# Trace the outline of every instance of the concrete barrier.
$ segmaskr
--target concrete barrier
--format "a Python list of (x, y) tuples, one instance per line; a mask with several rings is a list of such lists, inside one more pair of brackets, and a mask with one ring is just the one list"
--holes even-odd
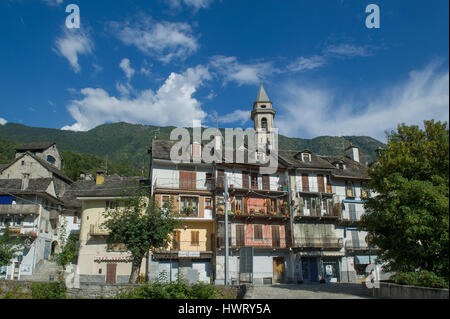
[(370, 296), (377, 298), (394, 299), (449, 299), (449, 290), (447, 289), (434, 288), (411, 286), (394, 284), (392, 283), (380, 282), (380, 288), (372, 288), (370, 289), (366, 287), (365, 283), (361, 283), (365, 289), (365, 293)]

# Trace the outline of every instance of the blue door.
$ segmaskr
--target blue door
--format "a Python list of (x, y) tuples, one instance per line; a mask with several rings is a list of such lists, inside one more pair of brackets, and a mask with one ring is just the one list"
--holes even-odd
[(318, 262), (317, 258), (302, 258), (302, 270), (303, 280), (305, 283), (312, 282), (317, 282), (319, 281), (318, 270)]

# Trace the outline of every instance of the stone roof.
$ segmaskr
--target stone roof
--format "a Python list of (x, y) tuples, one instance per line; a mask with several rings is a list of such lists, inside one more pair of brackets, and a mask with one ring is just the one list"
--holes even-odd
[(256, 100), (256, 102), (270, 102), (270, 100), (264, 88), (262, 82), (260, 86), (260, 87)]
[(142, 177), (121, 177), (115, 174), (111, 176), (106, 176), (103, 184), (97, 185), (95, 180), (82, 181), (78, 181), (71, 185), (71, 186), (65, 193), (62, 199), (66, 202), (75, 204), (74, 200), (77, 197), (110, 197), (123, 196), (130, 191), (136, 191), (140, 186)]
[[(308, 150), (299, 151), (297, 150), (279, 150), (278, 153), (279, 157), (292, 167), (295, 168), (321, 169), (332, 169), (336, 167), (332, 165), (327, 161), (323, 159), (319, 156), (315, 154)], [(301, 153), (305, 153), (303, 152), (307, 152), (311, 154), (311, 162), (306, 162), (302, 161), (301, 157)]]
[[(361, 163), (357, 162), (346, 156), (319, 156), (333, 165), (332, 175), (333, 176), (339, 178), (349, 178), (369, 180), (370, 178), (367, 173), (367, 167)], [(343, 170), (338, 168), (333, 164), (339, 163), (339, 162), (343, 163), (345, 167)]]
[(35, 178), (33, 179), (29, 179), (28, 186), (26, 189), (22, 190), (22, 179), (0, 179), (0, 194), (25, 195), (41, 195), (50, 197), (56, 200), (59, 199), (46, 192), (49, 186), (53, 180), (52, 178)]
[(31, 143), (25, 144), (17, 148), (16, 147), (16, 151), (22, 152), (27, 151), (36, 151), (43, 150), (47, 149), (57, 143), (54, 142), (35, 142)]

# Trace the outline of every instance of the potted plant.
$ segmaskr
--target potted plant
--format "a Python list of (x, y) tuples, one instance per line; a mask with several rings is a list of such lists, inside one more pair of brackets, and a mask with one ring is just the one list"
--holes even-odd
[(236, 214), (239, 215), (243, 214), (242, 213), (242, 211), (240, 210), (236, 210)]
[(185, 214), (189, 216), (189, 215), (193, 214), (193, 207), (189, 206), (188, 205), (185, 209)]

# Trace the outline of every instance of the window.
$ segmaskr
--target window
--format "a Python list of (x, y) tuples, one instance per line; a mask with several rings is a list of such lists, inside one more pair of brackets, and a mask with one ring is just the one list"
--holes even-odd
[(181, 214), (192, 215), (197, 215), (198, 213), (198, 198), (196, 197), (181, 197), (180, 200), (180, 212)]
[(209, 209), (208, 210), (212, 209), (212, 199), (210, 198), (205, 198), (205, 209)]
[(241, 211), (242, 213), (243, 209), (243, 201), (242, 197), (238, 196), (236, 197), (235, 198), (235, 205), (236, 211)]
[(266, 108), (266, 105), (261, 105), (261, 108)]
[(52, 163), (50, 164), (55, 164), (56, 160), (53, 156), (49, 155), (47, 157), (47, 162)]
[(267, 120), (266, 118), (262, 118), (261, 121), (261, 128), (263, 129), (267, 129)]
[(347, 181), (346, 184), (346, 196), (351, 198), (355, 197), (355, 194), (353, 182)]
[(162, 195), (161, 200), (161, 208), (170, 208), (168, 207), (170, 200), (170, 196), (166, 195)]
[(302, 153), (302, 161), (305, 162), (311, 162), (311, 154), (307, 153)]
[(242, 188), (247, 189), (249, 188), (249, 173), (247, 171), (243, 171), (242, 174)]
[(217, 185), (219, 188), (223, 188), (224, 186), (224, 175), (225, 173), (223, 169), (218, 169), (217, 172)]
[(258, 174), (256, 173), (252, 173), (251, 176), (251, 188), (254, 189), (258, 189)]
[(208, 188), (210, 188), (212, 184), (213, 180), (213, 176), (212, 173), (206, 173), (206, 177), (205, 186)]
[(262, 184), (263, 190), (270, 190), (270, 179), (269, 175), (263, 175), (262, 178)]
[(78, 220), (78, 215), (76, 211), (74, 214), (73, 223), (76, 224), (77, 224)]
[(117, 205), (115, 201), (106, 201), (106, 209), (116, 209)]
[(325, 192), (324, 177), (323, 175), (317, 175), (318, 187), (318, 192), (322, 192), (323, 193)]
[(180, 247), (181, 239), (180, 241), (181, 232), (176, 230), (176, 231), (173, 232), (173, 236), (172, 243), (173, 249), (178, 250), (176, 249), (180, 249)]
[(262, 225), (255, 225), (253, 226), (254, 230), (254, 239), (257, 240), (262, 240), (263, 238), (263, 236)]
[(191, 245), (198, 246), (199, 244), (199, 231), (191, 231)]
[(270, 201), (271, 201), (271, 212), (278, 212), (278, 210), (277, 199), (272, 198)]
[(25, 161), (21, 161), (21, 165), (24, 166), (25, 165)]
[(370, 192), (366, 187), (366, 185), (362, 184), (361, 187), (361, 198), (364, 199), (368, 199), (370, 196)]

